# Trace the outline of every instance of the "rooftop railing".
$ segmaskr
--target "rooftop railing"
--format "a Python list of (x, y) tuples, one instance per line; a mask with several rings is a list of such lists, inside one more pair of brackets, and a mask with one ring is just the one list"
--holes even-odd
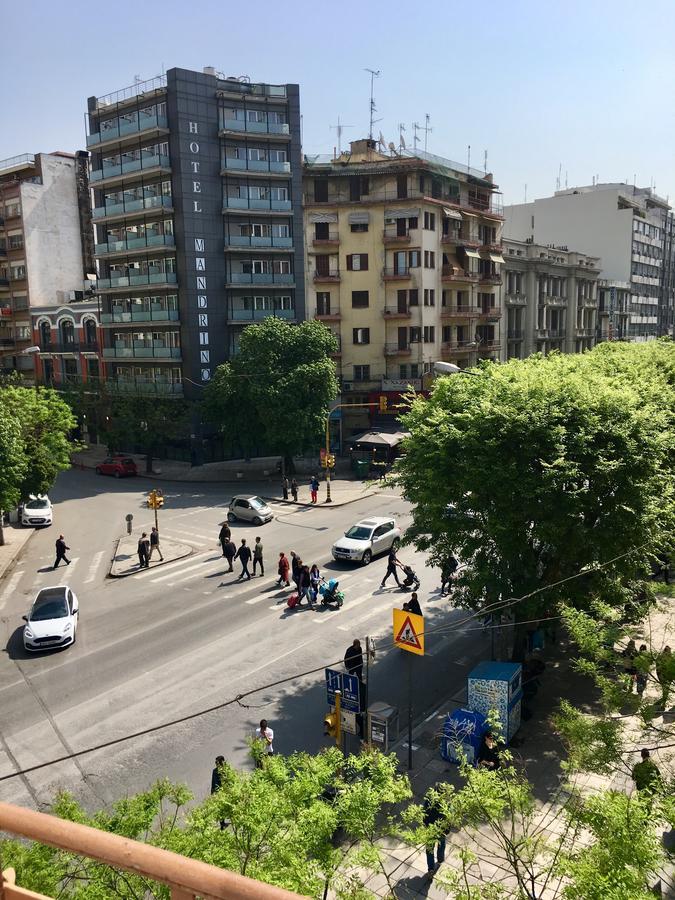
[(4, 170), (15, 168), (19, 166), (30, 165), (34, 165), (35, 157), (33, 154), (23, 154), (8, 158), (0, 161), (0, 173)]
[(113, 105), (150, 92), (166, 87), (167, 82), (166, 75), (161, 75), (145, 81), (141, 81), (115, 92), (96, 98), (96, 105), (97, 110), (109, 107)]

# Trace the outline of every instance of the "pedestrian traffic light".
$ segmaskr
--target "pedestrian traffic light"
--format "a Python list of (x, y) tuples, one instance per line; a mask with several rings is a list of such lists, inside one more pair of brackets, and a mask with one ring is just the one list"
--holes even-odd
[(340, 724), (338, 714), (335, 712), (330, 712), (324, 716), (324, 734), (333, 738), (339, 743), (340, 737), (339, 728)]
[(388, 404), (388, 398), (383, 395), (379, 395), (379, 411), (385, 413), (383, 412), (387, 412)]

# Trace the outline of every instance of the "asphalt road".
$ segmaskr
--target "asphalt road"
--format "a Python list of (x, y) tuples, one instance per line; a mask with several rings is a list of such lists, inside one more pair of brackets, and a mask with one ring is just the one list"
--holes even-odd
[[(213, 707), (248, 691), (288, 678), (282, 685), (260, 691), (230, 706), (133, 740), (0, 783), (0, 799), (32, 806), (48, 803), (57, 789), (68, 788), (92, 808), (143, 788), (162, 775), (188, 784), (199, 797), (207, 791), (214, 757), (220, 752), (237, 765), (249, 765), (247, 741), (262, 716), (274, 729), (277, 752), (316, 751), (328, 743), (321, 728), (326, 707), (323, 671), (303, 676), (304, 672), (340, 661), (354, 637), (373, 636), (378, 647), (370, 678), (370, 701), (384, 700), (400, 708), (402, 724), (407, 710), (407, 655), (392, 646), (391, 608), (405, 601), (396, 587), (379, 588), (387, 559), (377, 559), (368, 567), (340, 565), (330, 559), (330, 545), (349, 525), (368, 515), (394, 515), (403, 530), (410, 522), (408, 505), (389, 490), (342, 507), (289, 508), (276, 504), (274, 521), (258, 529), (234, 524), (232, 539), (262, 537), (268, 574), (240, 584), (225, 571), (216, 536), (232, 491), (228, 485), (174, 485), (165, 487), (165, 507), (160, 513), (160, 533), (195, 546), (194, 556), (120, 580), (107, 579), (110, 560), (129, 511), (137, 528), (151, 526), (151, 512), (144, 508), (144, 495), (151, 485), (143, 478), (119, 481), (80, 471), (63, 473), (51, 495), (55, 508), (54, 525), (33, 535), (13, 570), (0, 583), (0, 624), (4, 651), (0, 656), (0, 777), (29, 766)], [(439, 574), (425, 566), (425, 558), (406, 548), (400, 556), (412, 564), (422, 579), (420, 598), (428, 630), (426, 656), (413, 658), (414, 714), (417, 721), (461, 688), (467, 671), (485, 654), (485, 638), (479, 629), (453, 629), (453, 623), (464, 617), (439, 592)], [(81, 600), (77, 644), (63, 651), (32, 655), (22, 650), (22, 619), (39, 587), (68, 583)], [(289, 592), (276, 587), (276, 561), (280, 549), (297, 551), (307, 563), (317, 562), (326, 575), (338, 577), (347, 597), (341, 611), (303, 607), (289, 612), (285, 600)], [(54, 541), (63, 532), (73, 564), (52, 571)]]

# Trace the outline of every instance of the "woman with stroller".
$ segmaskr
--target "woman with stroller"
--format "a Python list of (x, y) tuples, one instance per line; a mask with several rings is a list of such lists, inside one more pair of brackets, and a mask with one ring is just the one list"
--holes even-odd
[(316, 563), (311, 566), (309, 573), (310, 581), (310, 598), (312, 602), (316, 602), (319, 595), (319, 587), (321, 580), (320, 570)]

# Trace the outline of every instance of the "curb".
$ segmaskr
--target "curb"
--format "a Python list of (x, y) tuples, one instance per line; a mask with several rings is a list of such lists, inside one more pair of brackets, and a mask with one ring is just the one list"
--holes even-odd
[[(114, 574), (112, 570), (119, 545), (123, 537), (119, 537), (116, 542), (112, 559), (111, 560), (109, 572), (107, 577), (117, 579), (133, 576), (146, 569), (141, 570), (140, 568), (118, 574)], [(154, 569), (153, 570), (171, 562), (190, 557), (194, 554), (196, 548), (190, 548), (189, 552), (178, 555), (170, 558), (166, 558), (150, 568)]]
[(36, 528), (32, 528), (30, 533), (22, 544), (11, 557), (0, 571), (0, 583), (10, 571), (14, 567), (19, 556), (22, 552), (29, 544), (33, 536), (38, 529)]
[(323, 508), (327, 509), (334, 508), (350, 504), (375, 495), (376, 491), (370, 491), (359, 496), (345, 500), (332, 500), (331, 503), (326, 503), (325, 500), (314, 504), (310, 502), (296, 502), (289, 500), (287, 501), (277, 497), (273, 497), (260, 494), (261, 499), (268, 501), (287, 505), (290, 508)]

